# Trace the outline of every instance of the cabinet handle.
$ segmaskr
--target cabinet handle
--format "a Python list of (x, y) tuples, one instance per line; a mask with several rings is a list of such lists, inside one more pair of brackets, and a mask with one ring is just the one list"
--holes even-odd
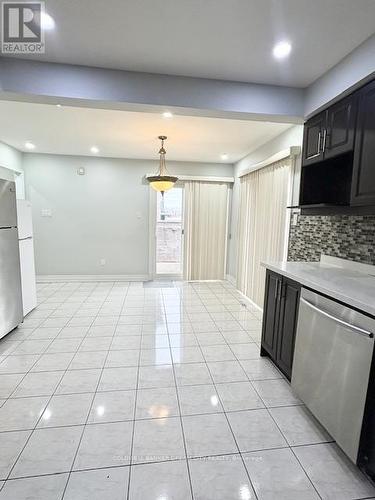
[(280, 287), (281, 283), (281, 280), (277, 280), (275, 288), (275, 300), (278, 300), (280, 297), (281, 285)]
[(322, 151), (324, 154), (326, 146), (327, 131), (328, 130), (324, 129), (323, 134), (323, 144)]
[(321, 132), (320, 130), (318, 134), (317, 147), (317, 153), (310, 156), (306, 156), (306, 159), (311, 159), (319, 156), (320, 155), (321, 137)]

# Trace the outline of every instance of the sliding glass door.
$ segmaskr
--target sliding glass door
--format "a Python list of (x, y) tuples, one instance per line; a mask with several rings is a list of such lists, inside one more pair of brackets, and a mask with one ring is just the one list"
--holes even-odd
[(156, 211), (155, 252), (155, 273), (156, 277), (181, 277), (183, 270), (183, 187), (176, 187), (162, 194), (157, 193), (156, 200)]

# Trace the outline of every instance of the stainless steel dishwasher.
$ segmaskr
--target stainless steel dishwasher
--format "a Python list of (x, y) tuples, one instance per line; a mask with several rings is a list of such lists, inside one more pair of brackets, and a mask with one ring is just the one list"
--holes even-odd
[(336, 441), (353, 462), (357, 462), (358, 451), (374, 345), (375, 320), (335, 301), (306, 289), (302, 289), (300, 303), (291, 384), (296, 393)]

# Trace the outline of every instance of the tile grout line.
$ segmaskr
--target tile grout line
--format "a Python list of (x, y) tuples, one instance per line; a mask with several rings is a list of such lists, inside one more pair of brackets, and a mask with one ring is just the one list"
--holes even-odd
[(256, 499), (258, 499), (258, 497), (248, 470), (245, 464), (239, 445), (234, 433), (228, 417), (226, 412), (225, 407), (222, 401), (220, 394), (217, 390), (216, 384), (209, 367), (207, 363), (207, 368), (213, 381), (213, 384), (215, 388), (215, 391), (217, 395), (221, 405), (223, 409), (223, 413), (225, 417), (226, 421), (231, 433), (233, 439), (238, 451), (239, 456), (240, 454), (242, 464), (244, 468), (246, 474), (249, 480), (249, 482), (254, 493)]
[[(32, 428), (30, 434), (21, 450), (17, 455), (17, 457), (14, 462), (3, 484), (0, 489), (0, 493), (9, 479), (9, 478), (20, 457), (30, 440), (42, 415), (49, 403), (52, 397), (53, 396), (51, 396), (45, 406), (44, 406), (40, 416), (39, 417), (33, 429)], [(21, 381), (26, 377), (26, 375), (30, 373), (32, 369), (35, 365), (40, 359), (42, 355), (43, 354), (41, 354), (30, 368)], [(40, 328), (40, 325), (34, 329)], [(44, 321), (44, 320), (40, 323), (41, 325)], [(59, 383), (61, 382), (62, 376), (61, 378)], [(16, 388), (20, 385), (19, 383)], [(14, 390), (12, 393), (13, 394)]]
[[(189, 483), (191, 499), (194, 500), (194, 495), (192, 483), (191, 474), (188, 457), (187, 451), (186, 438), (184, 430), (180, 400), (177, 384), (175, 369), (175, 365), (173, 363), (172, 352), (170, 344), (169, 333), (168, 326), (167, 326), (168, 338), (170, 354), (172, 362), (172, 369), (174, 381), (175, 386), (174, 386), (178, 408), (179, 414), (180, 427), (182, 436), (185, 455), (185, 461), (184, 459), (186, 465)], [(167, 325), (167, 318), (166, 313), (164, 295), (163, 298), (163, 306), (166, 324)], [(179, 290), (178, 292), (181, 302), (181, 295)]]
[[(110, 348), (112, 345), (115, 335), (115, 333), (113, 333), (111, 342), (110, 347), (106, 350), (107, 354), (106, 359), (101, 369), (101, 374), (99, 378), (95, 392), (93, 393), (93, 397), (86, 421), (83, 427), (84, 427), (83, 432), (89, 424), (87, 421), (89, 417), (91, 408), (92, 408), (93, 402), (97, 394), (108, 392), (112, 391), (104, 391), (98, 392), (98, 388), (100, 381), (102, 377), (103, 370), (106, 368), (105, 363), (111, 350)], [(134, 431), (134, 427), (136, 419), (137, 397), (139, 389), (138, 384), (139, 375), (139, 371), (141, 366), (140, 361), (141, 354), (143, 349), (142, 344), (138, 350), (138, 355), (137, 378), (137, 383), (135, 392), (136, 392), (135, 396), (133, 425), (132, 444), (133, 447)], [(199, 350), (202, 354), (207, 368), (210, 374), (210, 376), (213, 382), (212, 382), (216, 390), (221, 383), (215, 383), (210, 370), (208, 366), (208, 362), (204, 356), (202, 350), (202, 346), (198, 343)], [(239, 448), (232, 429), (228, 420), (228, 416), (231, 412), (226, 411), (223, 404), (223, 412), (226, 418), (232, 434), (237, 446), (238, 450)], [(235, 359), (240, 365), (243, 371), (245, 370), (242, 367), (241, 362), (232, 350), (229, 341), (223, 336), (225, 341), (225, 345), (233, 352)], [(174, 376), (174, 385), (177, 396), (179, 399), (178, 389), (175, 372), (175, 363), (172, 362), (171, 366), (173, 370)], [(182, 418), (181, 409), (179, 405), (180, 418), (184, 440), (186, 459), (187, 464), (190, 460), (187, 458), (185, 438), (184, 432), (182, 424)], [(24, 377), (30, 372), (34, 365), (29, 369), (29, 370), (24, 376), (8, 398), (6, 398), (5, 402), (9, 399), (23, 399), (21, 398), (12, 398), (11, 395), (15, 393), (16, 388), (20, 385)], [(273, 420), (275, 424), (283, 436), (285, 439), (285, 437), (281, 430), (272, 416), (269, 410), (272, 407), (264, 405)], [(246, 373), (248, 383), (249, 382), (260, 399), (264, 402), (262, 398), (255, 388), (252, 383), (253, 382)], [(20, 344), (25, 341), (29, 339), (32, 334), (36, 329), (40, 328), (40, 326), (34, 328), (29, 334), (26, 338), (21, 341)], [(165, 307), (165, 296), (163, 292), (164, 315), (164, 321), (167, 326)], [(52, 474), (45, 474), (38, 476), (29, 476), (32, 477), (38, 477), (48, 475), (56, 475), (65, 473), (67, 472), (59, 472)], [(130, 479), (130, 475), (131, 467), (135, 464), (130, 464), (129, 470), (128, 493), (129, 495)], [(168, 329), (167, 331), (169, 346), (169, 351), (171, 355), (170, 335)], [(298, 460), (297, 456), (296, 458), (304, 472), (311, 482), (312, 482), (310, 478), (303, 467)], [(80, 342), (79, 346), (81, 346), (83, 342), (87, 337), (88, 333), (88, 329), (85, 335)], [(188, 469), (189, 475), (190, 487), (192, 491), (192, 483), (190, 475), (190, 471)], [(286, 441), (289, 449), (294, 453), (292, 446)], [(97, 467), (99, 468), (87, 469), (82, 470), (96, 470), (101, 469), (106, 467)], [(91, 368), (84, 368), (84, 369), (68, 370), (70, 371), (88, 370)], [(34, 364), (39, 360), (42, 355), (46, 353), (45, 350), (37, 359)], [(312, 446), (317, 445), (322, 443), (315, 443), (311, 445), (300, 445), (303, 446)], [(69, 364), (67, 369), (61, 372), (64, 374), (67, 372), (71, 362)], [(233, 381), (229, 382), (222, 382), (226, 384), (232, 383), (236, 383), (238, 381)], [(283, 407), (292, 407), (298, 405), (283, 405)], [(33, 433), (37, 428), (35, 426), (30, 435), (29, 440)], [(199, 300), (203, 303), (204, 307), (206, 307), (201, 296), (199, 296), (200, 298)], [(56, 338), (55, 336), (48, 345), (49, 347)], [(143, 325), (142, 327), (141, 338), (143, 338), (144, 334), (143, 329)], [(239, 412), (244, 411), (248, 411), (247, 409), (235, 410)], [(7, 481), (12, 481), (18, 478), (10, 479), (8, 476)], [(198, 387), (205, 384), (192, 384)], [(60, 386), (59, 385), (64, 375), (60, 379), (60, 380), (56, 387)], [(219, 332), (222, 336), (224, 330), (219, 330)], [(74, 354), (75, 355), (79, 352), (78, 347)], [(255, 381), (262, 380), (272, 380), (270, 379), (258, 379)], [(243, 458), (240, 450), (239, 453), (241, 457), (243, 463)], [(80, 444), (79, 444), (75, 454), (77, 454)], [(81, 351), (84, 352), (98, 352), (96, 351)], [(113, 468), (122, 467), (124, 466), (113, 466)], [(127, 289), (127, 293), (128, 293), (130, 286), (128, 285)], [(105, 300), (102, 303), (101, 308), (104, 306)], [(99, 424), (104, 423), (108, 423), (106, 422), (96, 422)], [(65, 486), (65, 490), (68, 484), (68, 479)], [(55, 395), (56, 389), (55, 390), (51, 397)], [(18, 457), (13, 467), (14, 467), (17, 462), (19, 457)], [(160, 463), (158, 462), (145, 462), (148, 463)], [(98, 317), (99, 313), (98, 311), (95, 317)], [(157, 365), (145, 365), (143, 366), (155, 366)], [(113, 283), (111, 290), (115, 287)], [(181, 363), (188, 365), (192, 363)], [(40, 420), (39, 418), (36, 425), (37, 426)], [(216, 326), (216, 322), (213, 318), (213, 321)], [(72, 471), (72, 469), (69, 473), (69, 478)], [(96, 284), (96, 288), (98, 288), (99, 284)], [(25, 399), (28, 397), (34, 397), (32, 396), (26, 396)], [(279, 449), (288, 449), (283, 447)], [(37, 373), (45, 373), (43, 372), (34, 372)], [(3, 431), (6, 432), (14, 432), (12, 431)], [(47, 318), (43, 318), (42, 322)], [(218, 394), (220, 401), (222, 400)], [(107, 297), (108, 297), (110, 292), (108, 292)], [(195, 335), (196, 337), (195, 332), (191, 332)], [(362, 496), (361, 498), (363, 500), (365, 499)], [(247, 333), (249, 331), (243, 330)], [(75, 457), (73, 460), (73, 465), (74, 463)], [(58, 310), (58, 307), (54, 308)], [(274, 380), (280, 380), (279, 378)], [(81, 423), (76, 425), (82, 425)], [(246, 466), (245, 468), (246, 472), (247, 472)], [(220, 321), (225, 321), (223, 320), (217, 320)], [(371, 497), (365, 497), (368, 498), (373, 498)], [(58, 293), (57, 291), (53, 293)], [(224, 306), (226, 304), (221, 304)], [(107, 314), (110, 316), (112, 314)], [(75, 392), (71, 394), (76, 394)], [(38, 397), (43, 397), (42, 395)], [(64, 427), (63, 425), (59, 427)], [(274, 447), (270, 449), (275, 449)], [(221, 454), (216, 456), (221, 456)], [(314, 489), (316, 489), (313, 484)], [(11, 356), (12, 354), (7, 355)], [(64, 287), (62, 286), (60, 289)], [(128, 389), (129, 391), (132, 389)], [(5, 485), (5, 481), (3, 485)], [(227, 310), (230, 312), (232, 311)], [(123, 349), (119, 350), (122, 351)], [(117, 324), (118, 326), (118, 321)], [(74, 360), (74, 355), (73, 357)], [(58, 371), (60, 370), (55, 370)], [(191, 386), (193, 385), (188, 385)], [(279, 407), (281, 406), (276, 406)], [(196, 414), (199, 415), (201, 414)], [(124, 420), (119, 420), (122, 421)], [(81, 438), (82, 438), (82, 433)], [(61, 331), (64, 327), (60, 331)], [(259, 345), (255, 342), (259, 346)]]
[[(68, 476), (61, 498), (63, 500), (71, 477), (73, 470), (74, 464), (78, 454), (82, 441), (84, 433), (87, 427), (87, 423), (98, 391), (97, 390), (99, 386), (105, 366), (106, 361), (108, 357), (110, 351), (108, 348), (101, 370), (91, 402), (90, 406), (88, 410), (86, 419), (84, 424), (82, 430), (75, 453), (73, 458)], [(99, 316), (99, 312), (108, 297), (115, 286), (115, 282), (113, 282), (112, 286), (106, 295), (105, 299), (103, 301), (98, 313), (95, 317), (95, 320)], [(93, 326), (94, 320), (93, 321), (89, 327)], [(94, 290), (100, 286), (98, 285), (96, 286)], [(114, 334), (112, 340), (110, 345), (112, 345)], [(82, 341), (86, 338), (87, 334)], [(128, 289), (126, 293), (127, 295)]]
[[(4, 483), (3, 488), (5, 485), (6, 481), (10, 480), (10, 476), (20, 457), (32, 436), (37, 428), (37, 426), (40, 421), (45, 410), (50, 402), (61, 382), (61, 381), (68, 369), (72, 360), (70, 360), (68, 367), (64, 370), (60, 370), (63, 374), (60, 379), (53, 392), (50, 396), (47, 403), (37, 421), (34, 428), (30, 429), (31, 431), (30, 435), (27, 440), (21, 451), (18, 455)], [(36, 361), (27, 374), (31, 372), (31, 370), (40, 359), (42, 355)], [(98, 283), (97, 286), (92, 288), (91, 293), (87, 295), (88, 298), (97, 287)], [(84, 340), (87, 334), (87, 331), (86, 334), (82, 339), (79, 345), (80, 346)], [(69, 297), (66, 297), (66, 300), (60, 303), (61, 304), (65, 303), (72, 294), (70, 294)], [(67, 322), (65, 326), (61, 328), (60, 332), (67, 326), (69, 322)], [(78, 310), (80, 306), (77, 306), (77, 312)], [(39, 326), (35, 328), (41, 328), (40, 324)], [(81, 306), (84, 302), (80, 302)], [(46, 320), (44, 319), (41, 324)], [(87, 330), (91, 327), (87, 327)], [(76, 352), (78, 352), (78, 347)], [(73, 355), (72, 359), (75, 357)], [(35, 373), (40, 373), (39, 371)]]
[[(294, 452), (293, 448), (289, 443), (286, 436), (285, 435), (275, 419), (270, 411), (266, 408), (269, 415), (279, 431), (285, 440), (287, 444), (289, 449), (298, 462), (306, 477), (313, 488), (320, 499), (322, 499), (322, 498), (317, 489), (315, 485), (307, 472), (298, 458)], [(318, 444), (323, 444), (321, 443), (315, 443)], [(307, 445), (302, 445), (305, 446)]]
[[(220, 412), (212, 413), (218, 415), (222, 414), (224, 415), (232, 436), (242, 463), (246, 474), (249, 480), (249, 482), (254, 493), (256, 498), (258, 498), (248, 471), (245, 465), (238, 443), (231, 426), (223, 403), (219, 393), (216, 386), (215, 380), (210, 369), (200, 345), (199, 344), (199, 348), (203, 356), (204, 362), (209, 373), (214, 387), (222, 408), (224, 412)], [(193, 457), (190, 459), (199, 458), (201, 457)], [(225, 338), (226, 343), (225, 345), (229, 347)], [(213, 319), (214, 322), (216, 326), (216, 321)], [(204, 306), (207, 312), (208, 312), (205, 306)], [(229, 454), (232, 455), (234, 454)]]
[[(8, 481), (12, 472), (26, 447), (34, 433), (37, 429), (37, 427), (43, 415), (43, 414), (53, 398), (58, 387), (66, 373), (67, 372), (71, 362), (73, 360), (74, 356), (73, 356), (66, 369), (64, 370), (60, 370), (64, 373), (63, 374), (60, 379), (58, 384), (56, 386), (54, 391), (49, 398), (34, 427), (31, 431), (30, 435), (27, 440), (21, 451), (18, 455), (7, 477), (6, 481)], [(80, 344), (81, 345), (85, 337), (82, 337)], [(16, 479), (18, 478), (13, 478)], [(5, 487), (5, 482), (4, 485)]]
[(139, 346), (138, 361), (136, 381), (135, 392), (134, 411), (133, 416), (134, 414), (134, 419), (132, 429), (132, 433), (130, 447), (129, 468), (128, 481), (126, 493), (126, 498), (129, 500), (130, 496), (131, 479), (133, 462), (134, 439), (135, 433), (136, 420), (137, 404), (138, 400), (139, 380), (140, 362), (141, 356), (141, 349), (143, 334), (143, 324), (141, 330), (140, 342)]

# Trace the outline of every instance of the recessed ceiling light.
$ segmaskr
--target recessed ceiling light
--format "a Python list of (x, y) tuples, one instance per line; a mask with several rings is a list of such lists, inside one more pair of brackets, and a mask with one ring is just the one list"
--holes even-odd
[(221, 159), (223, 160), (227, 160), (228, 158), (228, 154), (224, 153), (225, 154), (221, 154)]
[(273, 54), (275, 58), (280, 59), (286, 58), (290, 53), (292, 48), (291, 44), (287, 41), (282, 41), (275, 44), (275, 45), (273, 49)]
[(163, 117), (166, 118), (172, 118), (173, 116), (174, 115), (170, 112), (168, 111), (164, 111), (166, 112), (163, 112)]
[(96, 154), (100, 153), (99, 152), (99, 148), (96, 146), (92, 146), (90, 149), (91, 153)]
[(32, 142), (28, 141), (26, 142), (25, 143), (25, 148), (29, 150), (33, 150), (35, 149), (35, 145)]
[(56, 107), (60, 108), (63, 106), (60, 104), (56, 104)]
[(42, 29), (47, 30), (53, 30), (55, 27), (55, 22), (53, 18), (48, 14), (45, 12), (41, 12), (41, 25)]

